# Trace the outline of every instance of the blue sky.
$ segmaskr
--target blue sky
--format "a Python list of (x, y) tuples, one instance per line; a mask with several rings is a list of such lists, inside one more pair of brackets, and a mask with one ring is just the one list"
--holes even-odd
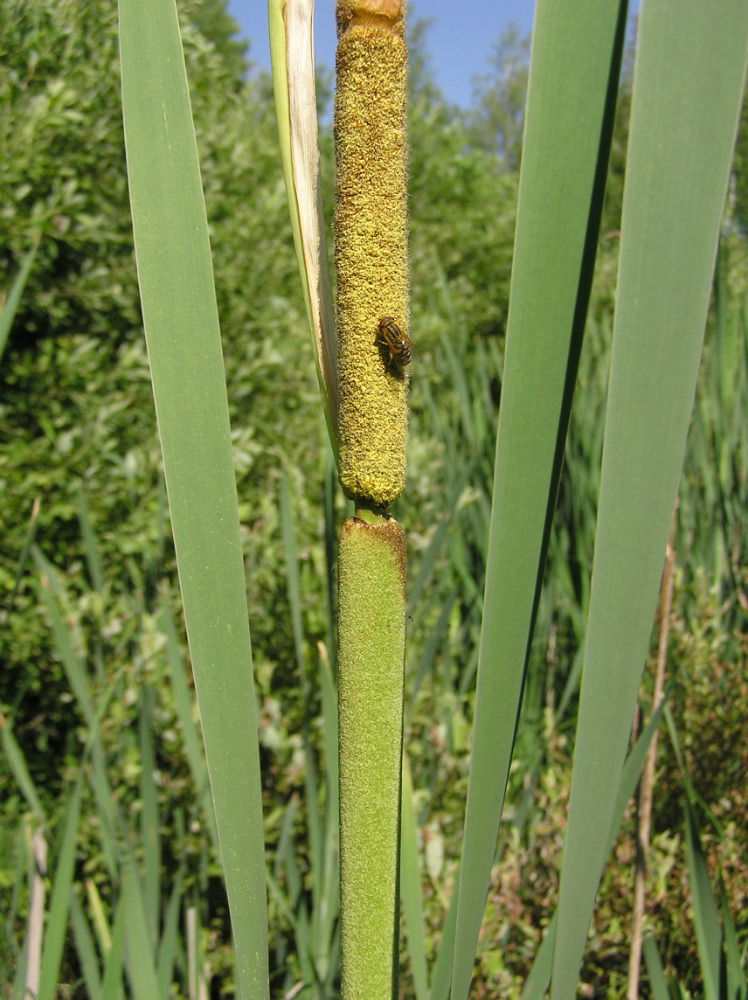
[[(524, 34), (531, 31), (535, 0), (466, 0), (461, 4), (451, 0), (414, 0), (407, 8), (410, 18), (429, 19), (433, 22), (426, 35), (431, 68), (437, 83), (448, 101), (465, 107), (469, 104), (472, 91), (471, 79), (475, 76), (487, 72), (489, 56), (502, 31), (513, 21)], [(252, 42), (248, 57), (262, 67), (269, 69), (269, 52), (267, 38), (267, 0), (228, 0), (228, 11), (241, 26), (241, 34)], [(334, 0), (315, 0), (315, 59), (333, 69), (335, 42), (334, 15)]]

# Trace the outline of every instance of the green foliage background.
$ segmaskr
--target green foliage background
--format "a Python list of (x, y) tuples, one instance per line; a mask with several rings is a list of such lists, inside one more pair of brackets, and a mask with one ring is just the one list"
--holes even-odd
[[(134, 265), (122, 135), (115, 9), (103, 0), (0, 0), (0, 289), (6, 290), (33, 242), (40, 247), (0, 369), (0, 659), (0, 698), (50, 815), (58, 815), (67, 783), (76, 774), (84, 732), (51, 634), (33, 564), (18, 565), (37, 500), (36, 544), (60, 574), (63, 611), (95, 693), (117, 686), (101, 730), (120, 804), (131, 818), (139, 811), (138, 721), (145, 682), (157, 690), (154, 720), (167, 875), (174, 873), (181, 850), (175, 815), (197, 813), (166, 670), (159, 604), (179, 605)], [(411, 29), (410, 200), (414, 366), (407, 494), (394, 513), (408, 528), (410, 591), (406, 742), (419, 798), (429, 948), (438, 938), (459, 850), (466, 777), (517, 187), (526, 44), (514, 34), (503, 37), (467, 115), (447, 105), (429, 75), (422, 24)], [(261, 722), (267, 838), (271, 867), (289, 802), (305, 795), (302, 689), (317, 690), (318, 643), (328, 643), (327, 568), (322, 522), (325, 440), (278, 156), (271, 88), (265, 74), (245, 71), (245, 54), (222, 0), (192, 0), (179, 6), (211, 235), (228, 386)], [(746, 355), (746, 111), (736, 149), (733, 205), (728, 207), (715, 298), (682, 490), (676, 550), (679, 565), (669, 668), (682, 684), (673, 698), (697, 788), (704, 796), (738, 928), (748, 926), (744, 727), (748, 698), (744, 677), (748, 615), (748, 361)], [(574, 675), (588, 595), (630, 86), (624, 74), (592, 307), (567, 453), (507, 809), (514, 821), (502, 837), (479, 960), (476, 997), (519, 990), (555, 899), (576, 694)], [(664, 749), (654, 844), (654, 925), (667, 935), (669, 964), (696, 994), (699, 968), (682, 905), (688, 893), (680, 844), (681, 796), (675, 763)], [(624, 836), (606, 872), (584, 974), (610, 996), (624, 995), (632, 849)], [(206, 925), (213, 924), (212, 968), (229, 982), (225, 901), (206, 826), (196, 819), (187, 836), (188, 883), (199, 888)], [(304, 610), (303, 663), (297, 664), (283, 561), (278, 492), (284, 470), (291, 488)], [(12, 885), (18, 847), (11, 836), (26, 808), (9, 772), (0, 768), (0, 892)], [(290, 923), (270, 899), (277, 994), (296, 980)], [(110, 899), (93, 810), (82, 824), (77, 865)], [(305, 892), (310, 886), (303, 808), (290, 821)], [(323, 183), (331, 207), (332, 148), (329, 129), (322, 135)], [(20, 924), (0, 936), (0, 967), (11, 968)], [(90, 521), (104, 573), (100, 587), (82, 533)], [(78, 973), (71, 948), (65, 974)]]

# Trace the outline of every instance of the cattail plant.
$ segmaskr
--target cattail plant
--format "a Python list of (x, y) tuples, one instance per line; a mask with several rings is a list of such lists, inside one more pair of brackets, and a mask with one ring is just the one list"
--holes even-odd
[[(284, 171), (327, 421), (343, 489), (357, 507), (341, 532), (339, 560), (339, 646), (342, 994), (348, 1000), (389, 998), (396, 993), (398, 881), (411, 901), (418, 871), (399, 871), (405, 560), (403, 533), (386, 509), (404, 491), (409, 335), (405, 187), (404, 20), (400, 0), (341, 0), (337, 8), (338, 36), (336, 263), (338, 271), (337, 344), (320, 222), (310, 3), (270, 0), (271, 38)], [(573, 779), (559, 902), (526, 991), (540, 997), (551, 979), (552, 1000), (572, 998), (603, 861), (623, 809), (615, 796), (632, 770), (624, 761), (686, 437), (746, 62), (748, 14), (743, 0), (682, 8), (649, 0), (642, 5), (623, 215), (619, 279), (597, 531)], [(499, 426), (462, 867), (430, 985), (430, 1000), (467, 997), (497, 837), (547, 547), (591, 282), (627, 9), (619, 0), (537, 0)], [(184, 606), (237, 954), (237, 980), (244, 999), (268, 996), (263, 835), (252, 672), (225, 388), (198, 163), (173, 0), (120, 0), (125, 128), (139, 280)], [(409, 929), (415, 982), (423, 995), (428, 979), (421, 932)]]
[(388, 997), (396, 987), (398, 924), (399, 825), (401, 790), (402, 712), (405, 625), (405, 537), (402, 529), (386, 510), (404, 491), (408, 368), (411, 347), (408, 330), (404, 7), (400, 0), (342, 0), (337, 7), (338, 46), (335, 115), (336, 164), (335, 253), (337, 276), (337, 325), (332, 318), (319, 210), (309, 6), (288, 4), (283, 19), (271, 4), (271, 34), (281, 138), (287, 121), (288, 141), (282, 146), (292, 219), (323, 391), (344, 491), (354, 501), (356, 513), (343, 524), (339, 543), (338, 686), (339, 722), (341, 938), (342, 994), (346, 997)]
[(335, 110), (336, 188), (335, 225), (339, 392), (340, 480), (344, 490), (356, 502), (357, 514), (343, 524), (339, 549), (339, 683), (341, 946), (341, 995), (345, 998), (387, 998), (397, 993), (398, 877), (405, 616), (405, 540), (402, 528), (382, 511), (404, 491), (405, 468), (407, 365), (409, 361), (405, 109), (406, 59), (403, 0), (339, 0), (336, 12), (338, 36)]

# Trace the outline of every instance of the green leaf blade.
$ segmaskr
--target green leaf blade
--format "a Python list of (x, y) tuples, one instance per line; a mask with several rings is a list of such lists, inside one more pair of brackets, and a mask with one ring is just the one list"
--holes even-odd
[(504, 371), (495, 464), (493, 501), (477, 688), (475, 730), (462, 857), (452, 985), (453, 1000), (467, 997), (495, 848), (554, 504), (589, 293), (602, 201), (602, 182), (607, 162), (625, 19), (625, 5), (618, 2), (541, 2), (536, 7)]
[(409, 950), (416, 1000), (428, 1000), (428, 979), (423, 917), (421, 877), (417, 841), (417, 829), (412, 780), (407, 753), (403, 757), (403, 768), (401, 822), (401, 854), (400, 891), (408, 938)]
[(237, 955), (237, 974), (244, 999), (268, 996), (266, 889), (257, 725), (243, 567), (224, 371), (203, 194), (176, 9), (173, 0), (121, 0), (120, 23), (123, 101), (129, 185), (142, 305), (179, 574)]
[(76, 840), (80, 818), (82, 791), (82, 785), (80, 779), (75, 786), (67, 807), (62, 833), (62, 839), (47, 920), (38, 996), (40, 1000), (52, 1000), (55, 993), (63, 957), (75, 868)]
[(596, 889), (604, 862), (606, 841), (643, 665), (646, 657), (670, 521), (675, 500), (695, 386), (718, 235), (745, 70), (748, 11), (741, 2), (727, 0), (707, 8), (653, 3), (643, 8), (640, 23), (623, 216), (618, 296), (594, 565), (567, 839), (564, 854), (552, 988), (552, 1000), (573, 997)]

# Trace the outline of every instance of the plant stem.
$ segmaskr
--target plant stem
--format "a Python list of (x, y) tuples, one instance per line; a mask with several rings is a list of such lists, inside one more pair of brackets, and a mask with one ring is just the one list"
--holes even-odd
[[(635, 866), (635, 891), (632, 924), (627, 1000), (638, 1000), (644, 912), (646, 866), (649, 847), (655, 769), (658, 738), (655, 732), (649, 747), (639, 789), (638, 820)], [(670, 618), (672, 603), (675, 557), (673, 544), (677, 510), (677, 500), (667, 546), (660, 591), (658, 651), (652, 700), (652, 712), (657, 709), (663, 696)]]
[(405, 534), (394, 518), (375, 518), (361, 511), (366, 517), (349, 518), (341, 529), (339, 552), (339, 742), (341, 926), (342, 1000), (389, 1000), (396, 995), (399, 880), (399, 848), (404, 644), (405, 640)]

